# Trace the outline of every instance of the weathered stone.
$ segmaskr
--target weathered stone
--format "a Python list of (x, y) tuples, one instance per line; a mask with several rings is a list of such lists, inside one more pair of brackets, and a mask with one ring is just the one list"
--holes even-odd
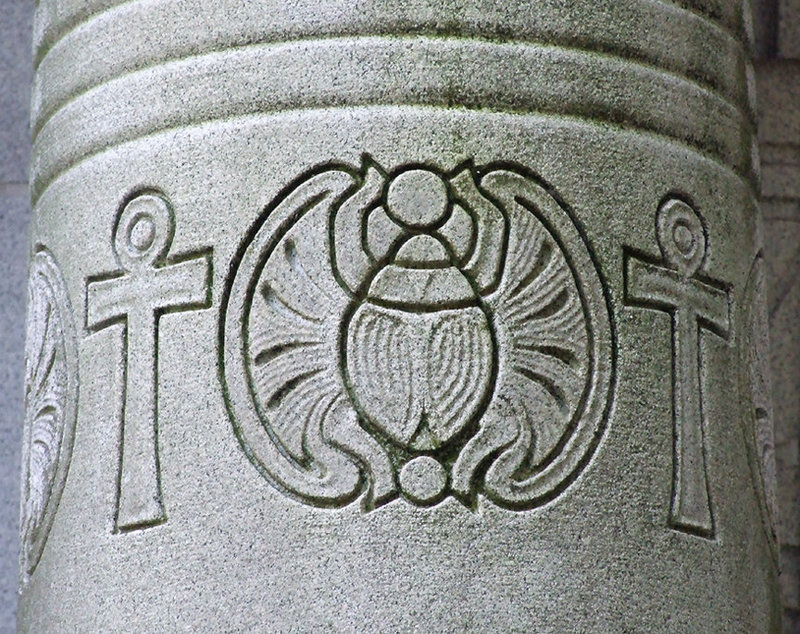
[(24, 318), (25, 314), (28, 222), (30, 214), (27, 186), (30, 145), (28, 108), (32, 70), (30, 58), (33, 5), (25, 0), (8, 0), (0, 10), (0, 273), (0, 404), (0, 631), (11, 631), (15, 628), (18, 578), (18, 536), (20, 452), (22, 408)]
[[(800, 609), (797, 603), (798, 575), (798, 545), (800, 541), (800, 469), (797, 462), (800, 451), (800, 404), (797, 387), (800, 382), (799, 330), (797, 326), (797, 316), (800, 311), (800, 296), (798, 292), (800, 276), (800, 193), (796, 186), (800, 161), (800, 131), (791, 117), (798, 114), (790, 97), (796, 84), (798, 67), (788, 62), (774, 62), (760, 72), (765, 89), (761, 101), (760, 134), (769, 141), (762, 143), (763, 171), (763, 208), (765, 221), (766, 262), (768, 266), (770, 327), (773, 334), (771, 357), (773, 384), (778, 503), (780, 508), (778, 532), (781, 543), (781, 582), (785, 612), (785, 631), (795, 633), (800, 627)], [(782, 89), (780, 82), (787, 82), (788, 91)]]
[[(773, 346), (771, 357), (772, 374), (782, 379), (774, 383), (775, 425), (777, 457), (780, 468), (779, 482), (781, 495), (780, 506), (785, 510), (781, 516), (780, 542), (787, 545), (800, 546), (800, 479), (800, 467), (798, 463), (800, 407), (800, 394), (797, 389), (800, 379), (800, 351), (797, 346)], [(772, 329), (790, 341), (796, 341), (800, 334), (797, 316), (800, 312), (800, 284), (798, 280), (798, 262), (800, 258), (800, 223), (795, 219), (766, 220), (766, 239), (772, 246), (768, 259), (770, 287), (770, 322)]]
[(800, 74), (796, 70), (796, 65), (772, 61), (759, 63), (757, 76), (759, 101), (768, 105), (759, 109), (759, 139), (762, 145), (767, 144), (783, 145), (792, 144), (796, 145), (800, 136)]
[(762, 171), (762, 194), (766, 197), (773, 198), (796, 199), (800, 199), (800, 162), (796, 163), (770, 164), (764, 165)]
[(763, 296), (763, 243), (753, 200), (757, 175), (750, 31), (740, 2), (551, 1), (539, 3), (366, 1), (353, 8), (328, 0), (261, 6), (228, 2), (42, 2), (38, 7), (32, 191), (35, 205), (29, 321), (20, 629), (118, 630), (615, 631), (779, 631), (772, 446)]

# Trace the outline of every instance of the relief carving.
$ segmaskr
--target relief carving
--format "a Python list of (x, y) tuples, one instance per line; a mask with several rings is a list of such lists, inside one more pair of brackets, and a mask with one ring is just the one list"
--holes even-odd
[(776, 461), (774, 444), (769, 352), (770, 348), (768, 331), (769, 323), (766, 301), (765, 266), (763, 256), (760, 252), (753, 262), (743, 293), (743, 298), (738, 317), (739, 387), (744, 438), (754, 488), (758, 497), (764, 526), (767, 537), (777, 559), (776, 523), (778, 518), (776, 487)]
[(300, 177), (280, 193), (256, 223), (235, 260), (222, 304), (221, 338), (224, 392), (238, 440), (257, 469), (283, 493), (307, 504), (339, 508), (359, 498), (366, 511), (400, 496), (424, 507), (451, 495), (474, 508), (480, 494), (506, 509), (524, 510), (550, 501), (574, 480), (591, 456), (604, 430), (614, 372), (613, 332), (605, 292), (586, 240), (566, 209), (537, 178), (520, 167), (502, 164), (479, 167), (467, 162), (449, 173), (431, 165), (403, 165), (389, 172), (366, 156), (359, 170), (346, 165), (323, 166)]
[(709, 538), (714, 536), (714, 526), (708, 481), (704, 440), (703, 379), (704, 362), (700, 350), (701, 331), (707, 330), (724, 339), (729, 339), (730, 317), (730, 292), (727, 284), (700, 274), (707, 249), (706, 232), (699, 214), (683, 200), (671, 197), (661, 205), (656, 216), (656, 234), (663, 257), (660, 261), (632, 251), (625, 252), (625, 296), (627, 305), (667, 312), (672, 316), (673, 377), (674, 463), (673, 495), (669, 523), (675, 529)]
[(124, 205), (116, 223), (113, 239), (114, 252), (121, 270), (88, 279), (86, 287), (86, 326), (93, 333), (117, 323), (125, 324), (125, 376), (121, 455), (116, 526), (121, 531), (154, 526), (167, 520), (162, 497), (157, 439), (158, 433), (158, 342), (159, 320), (164, 313), (200, 309), (210, 307), (211, 252), (184, 254), (175, 258), (167, 258), (173, 238), (175, 226), (173, 211), (163, 195), (145, 191), (135, 196)]
[(25, 417), (23, 439), (23, 468), (20, 522), (20, 550), (22, 585), (28, 581), (41, 558), (68, 474), (76, 423), (78, 392), (78, 363), (75, 327), (66, 287), (56, 260), (48, 249), (39, 245), (32, 259), (29, 272), (25, 356)]

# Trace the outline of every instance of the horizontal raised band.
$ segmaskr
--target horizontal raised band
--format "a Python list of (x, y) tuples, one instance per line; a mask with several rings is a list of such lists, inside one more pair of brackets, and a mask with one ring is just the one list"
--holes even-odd
[(752, 127), (740, 110), (714, 93), (672, 74), (611, 56), (554, 46), (491, 43), (478, 40), (415, 37), (403, 38), (370, 37), (316, 40), (272, 45), (256, 45), (184, 59), (125, 75), (96, 87), (56, 112), (35, 138), (32, 191), (35, 199), (62, 171), (106, 148), (166, 129), (239, 116), (285, 110), (376, 105), (414, 105), (524, 113), (560, 114), (605, 122), (671, 137), (721, 162), (743, 175), (749, 174)]
[[(666, 11), (676, 8), (696, 16), (726, 31), (736, 39), (744, 38), (743, 3), (727, 0), (631, 0), (627, 3), (620, 0), (575, 0), (569, 3), (569, 10), (565, 10), (565, 3), (555, 0), (541, 0), (535, 3), (493, 2), (482, 0), (454, 0), (437, 6), (423, 0), (364, 0), (345, 9), (335, 0), (274, 0), (257, 3), (238, 3), (233, 8), (224, 2), (144, 0), (52, 0), (39, 2), (35, 17), (33, 43), (37, 65), (60, 41), (97, 20), (105, 20), (105, 14), (110, 12), (112, 20), (136, 19), (135, 15), (151, 14), (153, 18), (145, 26), (145, 30), (157, 27), (160, 7), (168, 9), (173, 16), (186, 15), (207, 16), (206, 24), (219, 29), (223, 23), (228, 31), (230, 23), (244, 18), (254, 26), (270, 32), (269, 23), (275, 19), (320, 26), (355, 16), (369, 23), (400, 23), (410, 18), (409, 25), (418, 23), (450, 25), (462, 22), (468, 26), (471, 21), (480, 25), (495, 23), (505, 25), (505, 33), (515, 33), (521, 24), (553, 24), (558, 31), (559, 23), (577, 23), (576, 33), (582, 33), (580, 23), (606, 22), (612, 33), (626, 24), (618, 22), (628, 13), (657, 12), (660, 6)], [(650, 35), (653, 45), (663, 29), (671, 30), (669, 25), (662, 23)], [(649, 25), (649, 19), (642, 23), (632, 23), (639, 30)], [(176, 32), (171, 32), (168, 39), (174, 39)]]
[(404, 35), (476, 39), (500, 42), (540, 43), (608, 54), (672, 72), (713, 91), (739, 107), (752, 118), (753, 114), (742, 72), (746, 57), (740, 42), (710, 20), (671, 4), (652, 0), (628, 3), (617, 0), (594, 2), (591, 11), (564, 11), (563, 2), (519, 3), (495, 3), (481, 11), (454, 8), (444, 17), (442, 8), (416, 7), (413, 1), (396, 8), (388, 1), (362, 12), (323, 2), (305, 12), (299, 10), (267, 11), (257, 3), (246, 3), (233, 12), (226, 2), (207, 3), (201, 10), (195, 3), (170, 0), (137, 0), (104, 11), (70, 31), (41, 60), (34, 84), (32, 106), (34, 136), (58, 109), (92, 88), (121, 75), (187, 57), (256, 44), (269, 44), (308, 39)]

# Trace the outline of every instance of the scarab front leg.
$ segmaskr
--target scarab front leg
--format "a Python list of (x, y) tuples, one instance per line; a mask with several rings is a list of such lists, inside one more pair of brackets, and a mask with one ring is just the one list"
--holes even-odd
[(343, 289), (353, 296), (357, 296), (368, 279), (373, 273), (378, 263), (365, 247), (366, 243), (367, 216), (378, 207), (385, 182), (385, 176), (380, 168), (375, 164), (367, 163), (362, 181), (358, 189), (337, 208), (333, 209), (331, 220), (332, 234), (333, 238), (330, 247), (334, 275)]
[(500, 282), (503, 273), (508, 236), (508, 221), (503, 210), (495, 204), (480, 191), (475, 181), (473, 165), (469, 164), (451, 179), (452, 188), (459, 202), (473, 217), (475, 229), (475, 247), (469, 259), (461, 265), (462, 270), (473, 280), (477, 290), (482, 296), (486, 296), (494, 290)]

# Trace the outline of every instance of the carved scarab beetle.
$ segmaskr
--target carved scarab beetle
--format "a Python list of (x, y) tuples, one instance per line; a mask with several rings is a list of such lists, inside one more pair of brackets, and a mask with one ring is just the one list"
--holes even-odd
[[(338, 209), (334, 221), (334, 259), (342, 283), (353, 298), (353, 306), (344, 321), (346, 388), (365, 421), (400, 447), (414, 451), (439, 450), (474, 423), (485, 407), (493, 389), (496, 346), (490, 311), (481, 297), (496, 286), (507, 226), (500, 210), (479, 193), (468, 169), (449, 181), (431, 169), (409, 166), (385, 179), (375, 167), (370, 167), (361, 190)], [(369, 223), (381, 226), (382, 245), (370, 246)], [(367, 240), (364, 246), (351, 239), (367, 217)], [(371, 267), (359, 266), (363, 259), (351, 256), (362, 247)]]
[(516, 165), (500, 164), (478, 167), (469, 161), (448, 172), (430, 164), (404, 164), (389, 172), (367, 156), (360, 167), (328, 165), (309, 171), (282, 191), (260, 217), (234, 261), (232, 276), (222, 300), (223, 390), (236, 434), (250, 460), (280, 491), (305, 503), (326, 507), (341, 507), (359, 498), (367, 511), (401, 495), (416, 505), (433, 506), (451, 495), (470, 507), (482, 496), (505, 508), (520, 510), (546, 503), (571, 483), (586, 464), (604, 429), (613, 375), (613, 337), (605, 293), (587, 243), (565, 206), (533, 175)]

